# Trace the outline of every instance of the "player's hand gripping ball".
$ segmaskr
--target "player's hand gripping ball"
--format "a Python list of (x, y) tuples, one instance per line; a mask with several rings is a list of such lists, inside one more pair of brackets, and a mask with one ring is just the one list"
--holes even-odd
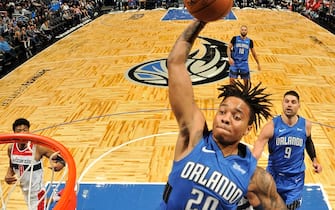
[(184, 0), (184, 4), (187, 9), (191, 15), (197, 19), (205, 22), (209, 22), (218, 20), (224, 17), (230, 12), (233, 5), (233, 0)]

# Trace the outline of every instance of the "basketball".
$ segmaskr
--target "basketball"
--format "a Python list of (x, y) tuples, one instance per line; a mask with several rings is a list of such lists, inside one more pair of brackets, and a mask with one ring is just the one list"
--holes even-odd
[(197, 19), (205, 22), (209, 22), (218, 20), (222, 18), (228, 14), (230, 12), (233, 5), (233, 0), (184, 0), (184, 4), (187, 9), (191, 15)]

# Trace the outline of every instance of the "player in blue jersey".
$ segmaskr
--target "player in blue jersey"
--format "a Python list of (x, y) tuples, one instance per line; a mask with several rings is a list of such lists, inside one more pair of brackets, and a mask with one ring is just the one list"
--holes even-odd
[(268, 118), (271, 104), (268, 98), (269, 94), (264, 93), (265, 88), (261, 88), (259, 84), (254, 87), (237, 82), (233, 85), (224, 85), (219, 88), (221, 92), (218, 97), (222, 99), (215, 116), (211, 132), (208, 128), (205, 117), (195, 102), (191, 80), (185, 64), (194, 42), (201, 30), (205, 27), (206, 23), (195, 19), (178, 38), (168, 57), (167, 63), (169, 80), (168, 87), (170, 104), (179, 126), (179, 133), (176, 144), (173, 166), (164, 191), (160, 209), (177, 210), (186, 209), (235, 210), (240, 199), (248, 193), (253, 193), (258, 196), (264, 209), (286, 209), (285, 204), (277, 192), (273, 177), (263, 169), (256, 166), (257, 162), (248, 147), (240, 142), (241, 138), (249, 133), (254, 123), (258, 127), (261, 117)]
[(266, 144), (268, 144), (269, 154), (267, 170), (274, 178), (277, 186), (277, 190), (285, 202), (289, 210), (298, 209), (302, 201), (302, 193), (304, 185), (305, 174), (304, 149), (306, 149), (309, 156), (311, 158), (314, 169), (317, 174), (323, 170), (317, 159), (315, 149), (311, 136), (311, 130), (312, 126), (311, 122), (302, 117), (297, 114), (300, 107), (299, 96), (297, 92), (292, 90), (285, 93), (282, 104), (283, 108), (283, 114), (275, 117), (263, 127), (257, 140), (253, 152), (256, 158), (259, 159), (263, 151)]
[(251, 81), (250, 80), (250, 73), (248, 60), (249, 56), (249, 52), (250, 50), (258, 66), (258, 70), (261, 70), (260, 64), (255, 50), (254, 48), (254, 44), (253, 40), (248, 37), (247, 36), (248, 30), (247, 26), (243, 25), (242, 25), (240, 29), (240, 35), (238, 36), (234, 36), (231, 40), (227, 48), (227, 54), (229, 61), (230, 67), (229, 76), (230, 80), (230, 84), (231, 84), (240, 76), (241, 80), (242, 78), (245, 84), (246, 84)]

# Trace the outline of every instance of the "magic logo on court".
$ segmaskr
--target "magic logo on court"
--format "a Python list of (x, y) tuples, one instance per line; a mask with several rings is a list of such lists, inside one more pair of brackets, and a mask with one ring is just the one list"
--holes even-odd
[[(204, 49), (197, 49), (190, 54), (186, 62), (186, 66), (191, 78), (193, 85), (199, 85), (206, 84), (218, 81), (228, 77), (229, 71), (229, 66), (227, 54), (227, 44), (223, 42), (209, 38), (203, 37), (199, 37), (201, 40), (201, 45)], [(126, 78), (133, 82), (138, 83), (144, 85), (160, 87), (166, 87), (168, 84), (168, 74), (166, 62), (168, 60), (165, 58), (163, 59), (153, 60), (146, 62), (140, 64), (133, 67), (126, 72)]]

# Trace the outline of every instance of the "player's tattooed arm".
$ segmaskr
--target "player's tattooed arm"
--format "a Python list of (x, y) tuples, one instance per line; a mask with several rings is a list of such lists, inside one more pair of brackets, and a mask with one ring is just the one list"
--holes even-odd
[(206, 24), (205, 22), (197, 20), (195, 20), (183, 33), (181, 37), (181, 39), (183, 39), (191, 44), (193, 44), (193, 43), (202, 29), (203, 29)]
[(169, 80), (168, 83), (169, 101), (173, 112), (177, 120), (180, 132), (177, 139), (174, 160), (178, 161), (185, 157), (193, 148), (202, 137), (204, 126), (206, 122), (204, 117), (194, 100), (193, 88), (190, 73), (186, 66), (186, 61), (193, 44), (199, 33), (204, 27), (206, 23), (196, 20), (191, 22), (181, 34), (175, 43), (168, 57), (167, 62), (168, 76)]
[(269, 210), (287, 210), (287, 208), (284, 202), (280, 196), (277, 192), (276, 184), (275, 183), (271, 175), (268, 173), (263, 169), (259, 167), (257, 167), (249, 185), (249, 191), (251, 191), (256, 194), (259, 199), (261, 202), (264, 209)]
[(189, 54), (191, 49), (194, 42), (201, 30), (205, 27), (206, 23), (198, 20), (195, 20), (184, 30), (175, 43), (171, 52), (168, 59), (172, 62), (176, 63), (180, 63), (184, 64)]

